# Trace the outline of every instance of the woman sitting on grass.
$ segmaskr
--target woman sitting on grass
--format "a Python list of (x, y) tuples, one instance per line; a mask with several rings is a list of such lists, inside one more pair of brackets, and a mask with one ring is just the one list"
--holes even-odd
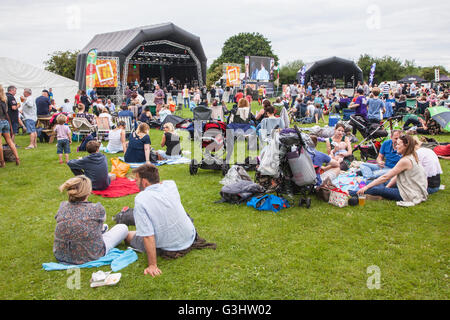
[[(352, 152), (351, 142), (349, 138), (345, 133), (345, 127), (342, 123), (338, 123), (335, 127), (335, 132), (333, 136), (326, 140), (327, 154), (333, 159), (339, 161), (340, 159), (341, 170), (348, 170), (349, 167), (354, 158)], [(339, 146), (342, 142), (345, 143), (347, 152), (346, 153), (340, 152), (338, 157), (335, 151), (332, 151), (337, 147), (339, 150)]]
[(94, 203), (88, 202), (88, 198), (92, 191), (92, 185), (90, 179), (83, 175), (79, 175), (66, 181), (59, 189), (61, 192), (67, 191), (69, 197), (68, 201), (62, 202), (55, 217), (57, 224), (55, 229), (53, 250), (55, 257), (59, 262), (63, 263), (79, 265), (96, 260), (106, 255), (112, 249), (125, 240), (128, 235), (128, 227), (123, 224), (116, 224), (110, 231), (106, 232), (108, 226), (103, 224), (106, 218), (105, 208), (99, 203)]
[(419, 163), (419, 159), (416, 150), (416, 142), (412, 136), (408, 135), (402, 135), (397, 141), (397, 152), (403, 155), (402, 157), (394, 168), (387, 173), (372, 182), (357, 192), (358, 196), (366, 193), (370, 195), (379, 196), (389, 200), (397, 201), (397, 205), (402, 206), (413, 206), (427, 200), (428, 193), (427, 190), (427, 176), (424, 169)]
[(126, 139), (126, 134), (125, 130), (126, 128), (126, 123), (123, 121), (119, 121), (116, 128), (115, 129), (110, 131), (108, 137), (109, 142), (105, 150), (102, 150), (108, 153), (116, 153), (123, 152), (125, 153), (127, 148)]
[(179, 136), (175, 132), (174, 125), (169, 122), (163, 125), (164, 134), (161, 141), (161, 147), (167, 146), (167, 149), (165, 153), (163, 150), (158, 150), (159, 158), (164, 160), (171, 159), (175, 159), (180, 158), (181, 152), (180, 140)]
[(150, 163), (151, 142), (150, 138), (148, 134), (149, 130), (149, 126), (145, 123), (141, 123), (138, 128), (137, 131), (132, 133), (129, 138), (129, 142), (124, 156), (125, 162), (130, 163), (144, 163), (142, 162)]

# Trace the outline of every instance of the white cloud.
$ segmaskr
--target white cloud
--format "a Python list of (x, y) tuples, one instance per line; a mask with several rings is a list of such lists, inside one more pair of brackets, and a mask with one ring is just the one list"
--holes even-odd
[[(449, 37), (450, 23), (447, 16), (450, 11), (450, 3), (434, 0), (425, 2), (418, 0), (389, 1), (385, 0), (342, 1), (308, 0), (302, 1), (280, 0), (183, 1), (177, 0), (144, 2), (136, 0), (121, 1), (109, 0), (81, 0), (75, 1), (63, 0), (23, 1), (3, 0), (0, 15), (0, 26), (2, 30), (0, 56), (7, 56), (41, 66), (49, 53), (59, 50), (82, 49), (95, 34), (170, 21), (182, 28), (200, 37), (209, 63), (220, 55), (223, 43), (230, 37), (240, 32), (259, 32), (271, 41), (272, 47), (282, 63), (299, 59), (308, 62), (332, 56), (355, 59), (365, 53), (377, 56), (392, 55), (402, 60), (415, 60), (418, 65), (442, 64), (450, 70), (450, 50)], [(367, 20), (373, 18), (374, 11), (367, 12), (373, 6), (379, 8), (379, 28), (368, 28)], [(73, 7), (80, 9), (80, 16), (73, 16)]]

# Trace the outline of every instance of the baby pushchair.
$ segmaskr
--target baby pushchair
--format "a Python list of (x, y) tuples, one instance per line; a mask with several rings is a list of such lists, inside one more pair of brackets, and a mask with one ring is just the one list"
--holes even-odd
[(194, 143), (199, 143), (201, 148), (201, 159), (196, 159), (195, 154), (193, 160), (192, 158), (189, 168), (190, 175), (196, 175), (199, 169), (218, 170), (222, 170), (222, 174), (225, 175), (229, 169), (229, 163), (226, 148), (226, 123), (219, 121), (209, 121), (205, 123), (199, 123), (203, 128), (202, 132), (194, 132)]
[(293, 129), (283, 129), (280, 134), (274, 133), (272, 143), (279, 144), (279, 151), (276, 153), (279, 158), (278, 166), (276, 174), (267, 175), (267, 171), (262, 167), (268, 152), (263, 152), (261, 162), (255, 175), (255, 182), (264, 187), (268, 193), (275, 192), (278, 196), (285, 195), (292, 199), (294, 195), (300, 195), (299, 206), (305, 205), (308, 209), (311, 204), (311, 199), (307, 196), (313, 192), (316, 182), (316, 172), (310, 157), (307, 151), (308, 146), (306, 142), (310, 137), (300, 131), (296, 125)]
[(353, 153), (359, 150), (361, 157), (361, 161), (366, 161), (369, 159), (377, 159), (381, 145), (383, 139), (388, 136), (388, 133), (384, 126), (387, 121), (382, 122), (378, 122), (372, 123), (366, 120), (360, 115), (351, 115), (350, 118), (350, 124), (353, 128), (354, 134), (357, 130), (361, 134), (364, 139), (357, 145), (353, 149)]

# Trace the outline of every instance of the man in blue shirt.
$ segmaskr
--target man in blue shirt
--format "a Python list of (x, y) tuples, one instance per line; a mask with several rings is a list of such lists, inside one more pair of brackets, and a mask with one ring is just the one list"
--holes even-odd
[(50, 114), (50, 106), (49, 93), (47, 90), (43, 90), (41, 96), (37, 98), (36, 98), (35, 102), (37, 110), (37, 115), (38, 117), (42, 117), (49, 116)]
[(164, 181), (160, 182), (159, 172), (156, 166), (149, 164), (145, 164), (133, 171), (136, 178), (136, 183), (141, 191), (135, 198), (135, 206), (133, 212), (136, 228), (136, 232), (130, 232), (127, 240), (134, 249), (147, 252), (148, 266), (144, 271), (145, 275), (149, 274), (153, 277), (162, 274), (161, 270), (157, 266), (157, 255), (160, 249), (167, 251), (178, 251), (185, 250), (191, 247), (196, 239), (197, 235), (195, 227), (183, 207), (177, 187), (174, 181)]
[(383, 175), (395, 167), (395, 166), (402, 156), (396, 151), (396, 143), (401, 134), (401, 130), (393, 130), (391, 133), (391, 140), (385, 141), (382, 145), (378, 156), (376, 160), (376, 164), (368, 163), (364, 163), (360, 165), (360, 170), (365, 179), (375, 179)]

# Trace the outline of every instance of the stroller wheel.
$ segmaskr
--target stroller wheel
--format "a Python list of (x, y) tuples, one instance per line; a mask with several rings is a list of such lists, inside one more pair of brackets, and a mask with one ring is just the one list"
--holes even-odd
[(300, 198), (299, 205), (299, 206), (303, 206), (306, 202), (304, 198)]
[(225, 176), (228, 172), (230, 168), (231, 167), (227, 164), (223, 164), (222, 167), (222, 175)]
[(196, 175), (198, 171), (198, 166), (196, 161), (194, 160), (192, 160), (189, 167), (190, 173), (192, 175)]
[(307, 198), (305, 201), (306, 207), (307, 208), (309, 209), (311, 205), (311, 198)]

